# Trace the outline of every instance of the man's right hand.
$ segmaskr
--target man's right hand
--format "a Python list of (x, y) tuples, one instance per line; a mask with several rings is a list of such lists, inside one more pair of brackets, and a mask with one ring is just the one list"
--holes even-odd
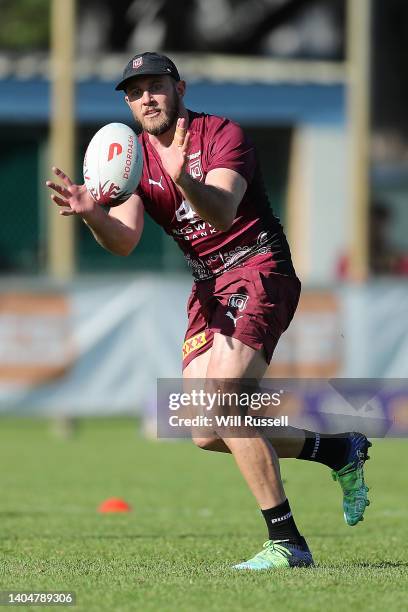
[(56, 167), (51, 168), (55, 175), (62, 180), (63, 185), (50, 181), (46, 181), (46, 185), (59, 195), (53, 194), (51, 196), (52, 201), (60, 207), (59, 213), (64, 216), (79, 215), (85, 219), (95, 211), (98, 206), (87, 189), (85, 185), (75, 185), (72, 181), (63, 171)]

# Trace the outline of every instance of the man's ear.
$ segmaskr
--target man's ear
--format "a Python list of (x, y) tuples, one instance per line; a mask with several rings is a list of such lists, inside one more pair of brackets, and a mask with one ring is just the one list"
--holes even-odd
[(176, 90), (180, 98), (183, 98), (185, 94), (186, 90), (186, 82), (183, 80), (181, 80), (176, 83)]
[(125, 101), (129, 107), (131, 106), (130, 103), (128, 95), (125, 95), (124, 100), (125, 98)]

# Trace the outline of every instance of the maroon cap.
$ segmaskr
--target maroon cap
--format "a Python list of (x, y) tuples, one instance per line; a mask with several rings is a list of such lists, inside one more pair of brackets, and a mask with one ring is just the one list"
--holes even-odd
[(173, 77), (176, 81), (180, 81), (180, 77), (177, 69), (174, 63), (167, 57), (154, 52), (145, 52), (135, 56), (128, 63), (123, 72), (122, 79), (115, 88), (117, 90), (125, 90), (128, 81), (135, 77), (145, 75), (159, 75), (166, 74)]

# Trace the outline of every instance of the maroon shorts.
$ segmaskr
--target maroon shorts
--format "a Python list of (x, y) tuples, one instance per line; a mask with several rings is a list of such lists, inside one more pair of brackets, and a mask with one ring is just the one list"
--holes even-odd
[(187, 305), (188, 325), (183, 346), (183, 369), (196, 357), (207, 351), (212, 345), (215, 332), (237, 339), (255, 350), (264, 349), (265, 357), (269, 364), (281, 334), (286, 330), (293, 317), (299, 300), (301, 284), (297, 276), (284, 276), (273, 271), (273, 267), (268, 263), (256, 263), (251, 261), (244, 266), (226, 272), (216, 278), (195, 283)]

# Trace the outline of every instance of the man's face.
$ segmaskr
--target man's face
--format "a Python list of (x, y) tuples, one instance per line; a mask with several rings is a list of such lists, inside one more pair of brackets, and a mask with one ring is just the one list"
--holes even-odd
[(143, 130), (152, 135), (158, 136), (169, 130), (174, 124), (179, 116), (180, 108), (180, 97), (184, 92), (184, 81), (177, 82), (171, 77), (167, 75), (155, 75), (157, 76), (136, 77), (130, 81), (126, 89), (126, 95), (125, 99), (132, 111), (135, 121), (140, 125)]

